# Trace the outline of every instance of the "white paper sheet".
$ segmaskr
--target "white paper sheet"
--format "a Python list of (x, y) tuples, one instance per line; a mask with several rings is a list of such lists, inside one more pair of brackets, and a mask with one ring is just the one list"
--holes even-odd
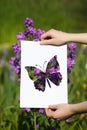
[[(60, 46), (42, 45), (40, 45), (40, 42), (30, 41), (21, 41), (21, 75), (20, 92), (20, 107), (25, 108), (25, 107), (32, 108), (47, 108), (49, 104), (50, 105), (53, 104), (66, 103), (68, 102), (67, 91), (67, 47), (66, 45)], [(37, 65), (42, 71), (46, 71), (47, 64), (49, 61), (54, 55), (57, 55), (57, 60), (59, 64), (60, 68), (60, 72), (62, 75), (62, 80), (59, 86), (57, 86), (53, 83), (50, 81), (49, 81), (51, 85), (51, 89), (49, 86), (47, 82), (47, 80), (45, 86), (45, 91), (43, 92), (36, 89), (35, 89), (34, 85), (34, 81), (30, 79), (28, 73), (25, 68), (25, 66), (33, 66)], [(47, 63), (44, 62), (47, 61)]]

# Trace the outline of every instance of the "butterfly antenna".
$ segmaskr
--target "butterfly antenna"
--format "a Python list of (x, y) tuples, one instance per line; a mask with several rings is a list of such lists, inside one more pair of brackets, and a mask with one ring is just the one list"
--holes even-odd
[(50, 88), (51, 88), (51, 86), (49, 80), (47, 78), (47, 82)]
[(45, 69), (45, 65), (47, 61), (45, 61), (43, 65), (43, 71)]
[(41, 66), (36, 64), (35, 66), (36, 66), (42, 69), (42, 67)]

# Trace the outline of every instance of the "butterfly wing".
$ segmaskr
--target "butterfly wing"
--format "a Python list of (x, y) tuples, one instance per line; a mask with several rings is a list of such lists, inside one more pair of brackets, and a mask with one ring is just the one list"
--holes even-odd
[(59, 64), (57, 60), (57, 56), (56, 55), (52, 58), (51, 58), (47, 65), (46, 72), (46, 77), (52, 82), (56, 85), (59, 85), (62, 79), (62, 76), (60, 72), (59, 71), (60, 69)]
[(40, 68), (30, 66), (26, 66), (25, 68), (27, 71), (30, 78), (30, 79), (34, 81), (34, 85), (36, 89), (43, 91), (45, 90), (45, 85), (46, 81), (45, 77), (46, 79), (45, 75), (46, 74), (39, 69)]
[(34, 80), (34, 85), (36, 89), (43, 91), (45, 91), (45, 86), (46, 80), (44, 74), (41, 78), (40, 76), (35, 82)]
[(62, 79), (62, 74), (61, 76), (60, 72), (55, 72), (57, 73), (48, 74), (48, 77), (47, 78), (56, 85), (58, 86), (60, 83)]

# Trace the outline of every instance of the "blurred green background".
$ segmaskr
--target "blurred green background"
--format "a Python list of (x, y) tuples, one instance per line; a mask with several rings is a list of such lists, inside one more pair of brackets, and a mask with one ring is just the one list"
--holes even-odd
[[(9, 121), (11, 120), (11, 123), (16, 129), (18, 117), (17, 116), (19, 112), (19, 104), (17, 100), (19, 95), (19, 85), (17, 82), (17, 77), (14, 73), (12, 69), (9, 65), (9, 60), (12, 55), (13, 57), (13, 53), (11, 47), (13, 43), (17, 42), (16, 38), (16, 34), (24, 30), (24, 26), (23, 26), (25, 17), (29, 17), (34, 20), (36, 28), (40, 28), (47, 31), (48, 30), (52, 28), (65, 31), (68, 32), (77, 32), (75, 33), (83, 32), (87, 32), (87, 0), (0, 0), (0, 120), (1, 125), (0, 130), (10, 130), (11, 127), (8, 122)], [(77, 44), (77, 48), (76, 53), (77, 54), (76, 63), (75, 67), (70, 77), (71, 82), (69, 86), (69, 92), (68, 90), (69, 96), (69, 102), (72, 103), (76, 103), (82, 101), (87, 100), (87, 46), (83, 45)], [(61, 125), (62, 130), (68, 129), (71, 130), (82, 130), (87, 129), (87, 115), (81, 114), (83, 115), (76, 116), (73, 122), (69, 125), (66, 124), (66, 128), (64, 124)]]
[(32, 18), (35, 22), (37, 28), (41, 28), (45, 30), (47, 30), (51, 28), (53, 28), (66, 31), (69, 32), (86, 32), (87, 30), (87, 0), (24, 0), (0, 0), (0, 43), (11, 43), (15, 41), (15, 37), (17, 33), (23, 29), (23, 25), (22, 25), (25, 18), (28, 17)]

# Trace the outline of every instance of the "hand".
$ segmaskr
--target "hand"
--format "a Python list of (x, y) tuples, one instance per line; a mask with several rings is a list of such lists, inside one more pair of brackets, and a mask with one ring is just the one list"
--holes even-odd
[(72, 109), (72, 105), (70, 104), (59, 104), (57, 105), (50, 105), (48, 109), (47, 107), (45, 110), (47, 116), (50, 117), (55, 118), (53, 119), (61, 120), (66, 119), (70, 117), (74, 114), (74, 111)]
[(47, 107), (45, 110), (47, 116), (50, 117), (60, 120), (69, 118), (70, 117), (73, 115), (83, 113), (87, 113), (87, 101), (85, 101), (80, 103), (74, 104), (62, 104), (54, 105), (50, 105), (48, 109)]
[(56, 30), (52, 29), (48, 31), (41, 36), (41, 43), (39, 44), (43, 44), (47, 45), (45, 44), (56, 45), (61, 45), (67, 42), (73, 42), (71, 41), (76, 42), (85, 43), (87, 46), (87, 33), (76, 33), (78, 34), (74, 33), (68, 33)]
[(41, 43), (39, 44), (48, 44), (57, 45), (61, 45), (65, 43), (66, 41), (67, 43), (68, 37), (69, 34), (65, 32), (59, 31), (52, 29), (42, 35), (41, 38)]

